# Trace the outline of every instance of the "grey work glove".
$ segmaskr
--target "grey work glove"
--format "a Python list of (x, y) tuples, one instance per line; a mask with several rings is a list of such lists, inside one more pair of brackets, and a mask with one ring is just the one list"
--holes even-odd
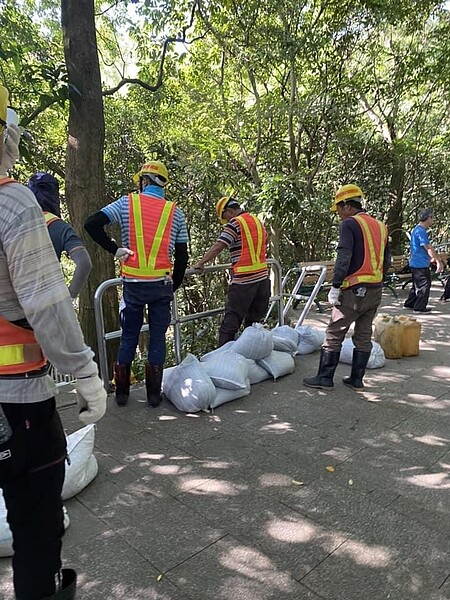
[(341, 290), (338, 288), (332, 287), (329, 292), (328, 295), (328, 301), (332, 306), (340, 305), (340, 303), (339, 299)]
[(115, 253), (115, 257), (122, 263), (126, 261), (130, 256), (133, 256), (134, 252), (131, 250), (127, 248), (123, 247), (119, 247)]
[(80, 412), (79, 415), (79, 420), (86, 425), (96, 422), (103, 417), (106, 411), (106, 404), (107, 394), (102, 381), (99, 376), (95, 374), (90, 377), (77, 379), (75, 384), (77, 395), (77, 399)]
[(19, 158), (19, 144), (21, 132), (19, 127), (15, 125), (8, 125), (3, 135), (3, 139), (1, 141), (3, 144), (3, 156), (0, 165), (0, 177), (6, 177), (8, 172), (15, 164)]

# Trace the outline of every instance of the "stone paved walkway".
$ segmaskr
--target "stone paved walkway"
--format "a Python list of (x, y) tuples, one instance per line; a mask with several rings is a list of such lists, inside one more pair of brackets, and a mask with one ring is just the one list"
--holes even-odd
[[(80, 494), (66, 503), (72, 521), (64, 540), (64, 561), (79, 571), (79, 600), (434, 600), (450, 598), (450, 304), (438, 304), (439, 288), (433, 288), (430, 314), (418, 316), (423, 326), (420, 357), (387, 361), (385, 368), (368, 372), (366, 390), (356, 394), (340, 383), (349, 366), (339, 365), (334, 392), (315, 391), (302, 386), (302, 377), (316, 373), (318, 353), (296, 358), (296, 372), (276, 382), (268, 381), (253, 386), (251, 395), (218, 408), (215, 413), (184, 415), (166, 403), (152, 410), (145, 405), (143, 387), (135, 387), (128, 407), (118, 408), (111, 397), (107, 415), (97, 427), (96, 452), (100, 467), (98, 477)], [(68, 432), (78, 428), (73, 393), (60, 395), (61, 415)], [(0, 597), (12, 600), (10, 559), (0, 559)], [(404, 313), (400, 302), (385, 294), (383, 313)], [(311, 312), (307, 323), (324, 327), (329, 317)]]

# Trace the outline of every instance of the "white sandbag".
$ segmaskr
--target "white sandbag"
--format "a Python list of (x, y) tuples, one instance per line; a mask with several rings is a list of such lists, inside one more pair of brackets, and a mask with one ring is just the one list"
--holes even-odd
[(247, 379), (245, 388), (241, 389), (234, 389), (216, 388), (217, 391), (216, 396), (213, 402), (210, 406), (211, 408), (215, 408), (220, 405), (242, 397), (249, 395), (251, 390), (250, 385), (249, 379)]
[(294, 359), (291, 354), (274, 350), (270, 355), (257, 361), (257, 363), (270, 373), (270, 374), (275, 380), (284, 375), (291, 373), (295, 370), (295, 364)]
[(233, 350), (247, 358), (257, 360), (269, 355), (273, 349), (273, 341), (271, 332), (265, 329), (261, 323), (254, 323), (251, 327), (246, 327), (241, 335), (234, 343)]
[[(382, 348), (379, 343), (372, 341), (372, 348), (368, 363), (367, 364), (367, 368), (371, 369), (380, 368), (385, 365), (385, 356), (384, 352)], [(353, 352), (354, 346), (352, 338), (346, 338), (342, 345), (339, 361), (346, 364), (352, 364)]]
[(174, 369), (176, 369), (176, 366), (174, 366), (170, 367), (164, 368), (163, 373), (161, 388), (162, 393), (164, 393), (167, 382), (169, 380)]
[[(7, 522), (6, 517), (7, 512), (2, 492), (0, 489), (0, 557), (8, 557), (13, 555), (12, 540), (12, 533)], [(70, 524), (70, 519), (66, 507), (63, 505), (64, 521), (64, 529), (68, 528)]]
[(203, 362), (207, 361), (212, 358), (214, 358), (225, 351), (228, 351), (232, 349), (235, 343), (235, 341), (233, 340), (226, 343), (220, 347), (214, 350), (209, 352), (201, 357), (200, 356), (200, 361)]
[(248, 362), (249, 368), (248, 377), (251, 385), (253, 385), (268, 379), (271, 378), (271, 374), (265, 369), (252, 359), (244, 359)]
[(299, 335), (297, 331), (293, 328), (287, 325), (275, 327), (272, 331), (272, 336), (274, 344), (274, 350), (288, 352), (292, 354), (296, 354), (299, 341)]
[(201, 363), (202, 367), (209, 376), (216, 388), (220, 388), (232, 390), (239, 390), (246, 389), (248, 380), (249, 365), (247, 363), (245, 358), (232, 350), (227, 350), (209, 357), (206, 361)]
[(98, 465), (97, 460), (93, 453), (95, 437), (95, 425), (91, 424), (82, 428), (67, 436), (67, 451), (69, 460), (66, 466), (66, 470), (62, 493), (62, 499), (65, 500), (74, 496), (87, 486), (96, 476), (98, 472)]
[(197, 412), (201, 410), (207, 410), (214, 400), (216, 396), (216, 388), (208, 375), (205, 371), (202, 365), (194, 355), (188, 354), (184, 360), (170, 371), (166, 377), (164, 383), (164, 394), (180, 411), (187, 412)]
[(297, 354), (302, 355), (311, 353), (315, 351), (321, 347), (324, 341), (325, 337), (325, 332), (322, 330), (304, 325), (306, 326), (301, 326), (296, 329), (298, 334), (299, 338), (297, 349)]

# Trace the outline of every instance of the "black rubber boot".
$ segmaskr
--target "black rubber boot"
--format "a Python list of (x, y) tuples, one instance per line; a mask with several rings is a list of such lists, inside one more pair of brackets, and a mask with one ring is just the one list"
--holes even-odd
[(333, 381), (334, 374), (339, 361), (340, 352), (332, 351), (322, 348), (321, 353), (318, 373), (317, 373), (316, 377), (310, 378), (304, 378), (303, 382), (306, 386), (319, 389), (333, 389), (334, 386)]
[(161, 388), (163, 372), (163, 366), (159, 365), (153, 365), (149, 363), (146, 363), (146, 384), (147, 398), (148, 404), (152, 407), (157, 407), (160, 403), (162, 401)]
[(370, 352), (365, 352), (353, 349), (351, 376), (343, 378), (343, 382), (354, 389), (359, 389), (364, 388), (363, 379), (368, 361), (370, 357)]
[(130, 387), (130, 382), (131, 364), (124, 364), (114, 363), (114, 377), (116, 392), (116, 401), (119, 406), (125, 406), (128, 402)]
[(44, 600), (74, 600), (76, 596), (76, 572), (71, 569), (64, 569), (61, 571), (62, 579), (62, 585), (61, 589), (51, 596), (45, 598)]

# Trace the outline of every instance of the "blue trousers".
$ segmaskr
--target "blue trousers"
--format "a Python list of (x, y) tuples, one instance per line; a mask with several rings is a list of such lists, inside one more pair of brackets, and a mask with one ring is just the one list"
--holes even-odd
[(123, 282), (123, 307), (121, 311), (121, 319), (122, 335), (117, 360), (118, 364), (131, 364), (135, 356), (136, 348), (138, 344), (140, 331), (143, 324), (144, 311), (147, 307), (147, 319), (149, 327), (148, 362), (156, 366), (163, 366), (166, 354), (165, 335), (171, 320), (171, 303), (173, 299), (173, 287), (171, 282), (158, 281), (154, 282)]

